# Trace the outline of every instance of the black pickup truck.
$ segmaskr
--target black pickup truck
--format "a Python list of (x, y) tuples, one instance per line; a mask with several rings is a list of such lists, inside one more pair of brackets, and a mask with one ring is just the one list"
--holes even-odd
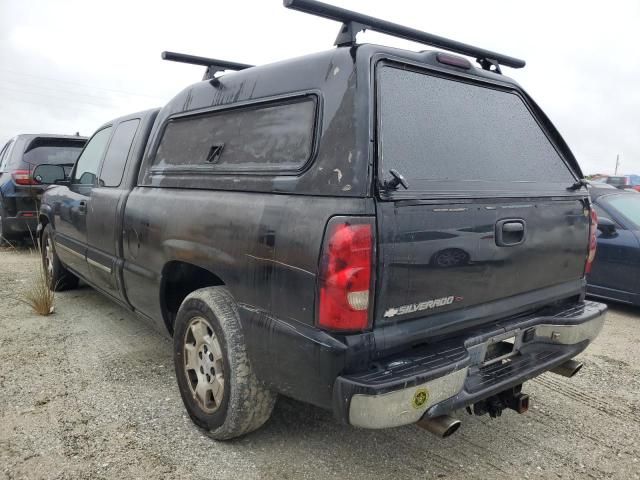
[[(259, 67), (167, 52), (165, 58), (208, 66), (204, 80), (186, 88), (163, 108), (125, 116), (105, 124), (92, 136), (68, 178), (48, 172), (50, 180), (59, 183), (45, 192), (39, 214), (43, 259), (53, 289), (72, 288), (81, 278), (129, 310), (155, 321), (174, 338), (175, 373), (185, 406), (193, 421), (217, 439), (233, 438), (260, 427), (269, 417), (278, 393), (331, 410), (339, 421), (358, 427), (383, 428), (416, 423), (444, 438), (461, 424), (449, 414), (466, 407), (469, 413), (499, 415), (505, 408), (526, 412), (529, 397), (521, 391), (523, 382), (547, 371), (571, 377), (582, 365), (571, 359), (586, 348), (603, 326), (606, 306), (585, 300), (585, 274), (595, 253), (595, 218), (578, 163), (555, 128), (522, 87), (499, 71), (506, 66), (523, 67), (523, 61), (310, 0), (287, 0), (287, 6), (344, 22), (333, 50)], [(356, 33), (365, 27), (450, 50), (416, 52), (354, 42)], [(463, 54), (479, 60), (477, 68)]]

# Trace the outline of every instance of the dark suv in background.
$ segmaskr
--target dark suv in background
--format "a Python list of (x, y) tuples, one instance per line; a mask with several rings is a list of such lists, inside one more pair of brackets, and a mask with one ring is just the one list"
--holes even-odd
[(23, 134), (15, 137), (7, 142), (0, 152), (0, 245), (5, 242), (29, 237), (31, 232), (35, 233), (37, 226), (37, 214), (40, 196), (47, 184), (41, 180), (33, 177), (33, 172), (35, 167), (42, 164), (50, 164), (61, 165), (69, 172), (87, 141), (85, 137), (73, 136), (38, 134)]

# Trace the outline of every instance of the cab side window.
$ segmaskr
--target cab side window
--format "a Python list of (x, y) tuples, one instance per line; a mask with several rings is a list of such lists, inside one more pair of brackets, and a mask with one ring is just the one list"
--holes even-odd
[(103, 187), (117, 187), (121, 184), (128, 157), (131, 149), (134, 138), (140, 122), (140, 119), (132, 119), (121, 123), (117, 126), (104, 159), (99, 178), (98, 186)]
[(71, 183), (85, 185), (95, 185), (97, 177), (97, 170), (101, 159), (104, 153), (111, 133), (112, 127), (106, 127), (95, 134), (88, 143), (77, 161)]

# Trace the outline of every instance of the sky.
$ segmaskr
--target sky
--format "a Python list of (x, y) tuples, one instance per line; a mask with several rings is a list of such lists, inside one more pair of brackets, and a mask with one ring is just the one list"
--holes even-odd
[[(201, 79), (204, 68), (162, 61), (159, 53), (169, 50), (252, 64), (262, 64), (332, 48), (340, 24), (283, 8), (281, 0), (180, 0), (111, 0), (105, 3), (92, 0), (0, 0), (0, 145), (18, 133), (55, 133), (88, 135), (111, 118), (162, 105), (189, 84)], [(333, 4), (527, 60), (527, 66), (520, 70), (502, 68), (505, 74), (516, 79), (540, 105), (565, 138), (586, 173), (614, 174), (617, 154), (620, 158), (619, 174), (640, 174), (640, 51), (640, 0), (562, 0), (513, 1), (509, 0), (454, 0), (433, 2), (428, 0), (327, 0)], [(359, 43), (378, 43), (416, 50), (429, 48), (367, 31), (358, 37)]]

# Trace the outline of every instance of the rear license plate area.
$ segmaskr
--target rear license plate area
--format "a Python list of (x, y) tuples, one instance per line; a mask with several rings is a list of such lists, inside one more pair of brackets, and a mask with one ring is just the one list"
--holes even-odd
[(498, 340), (493, 339), (488, 343), (482, 365), (484, 366), (504, 360), (518, 353), (515, 347), (516, 343), (516, 335), (514, 335)]

